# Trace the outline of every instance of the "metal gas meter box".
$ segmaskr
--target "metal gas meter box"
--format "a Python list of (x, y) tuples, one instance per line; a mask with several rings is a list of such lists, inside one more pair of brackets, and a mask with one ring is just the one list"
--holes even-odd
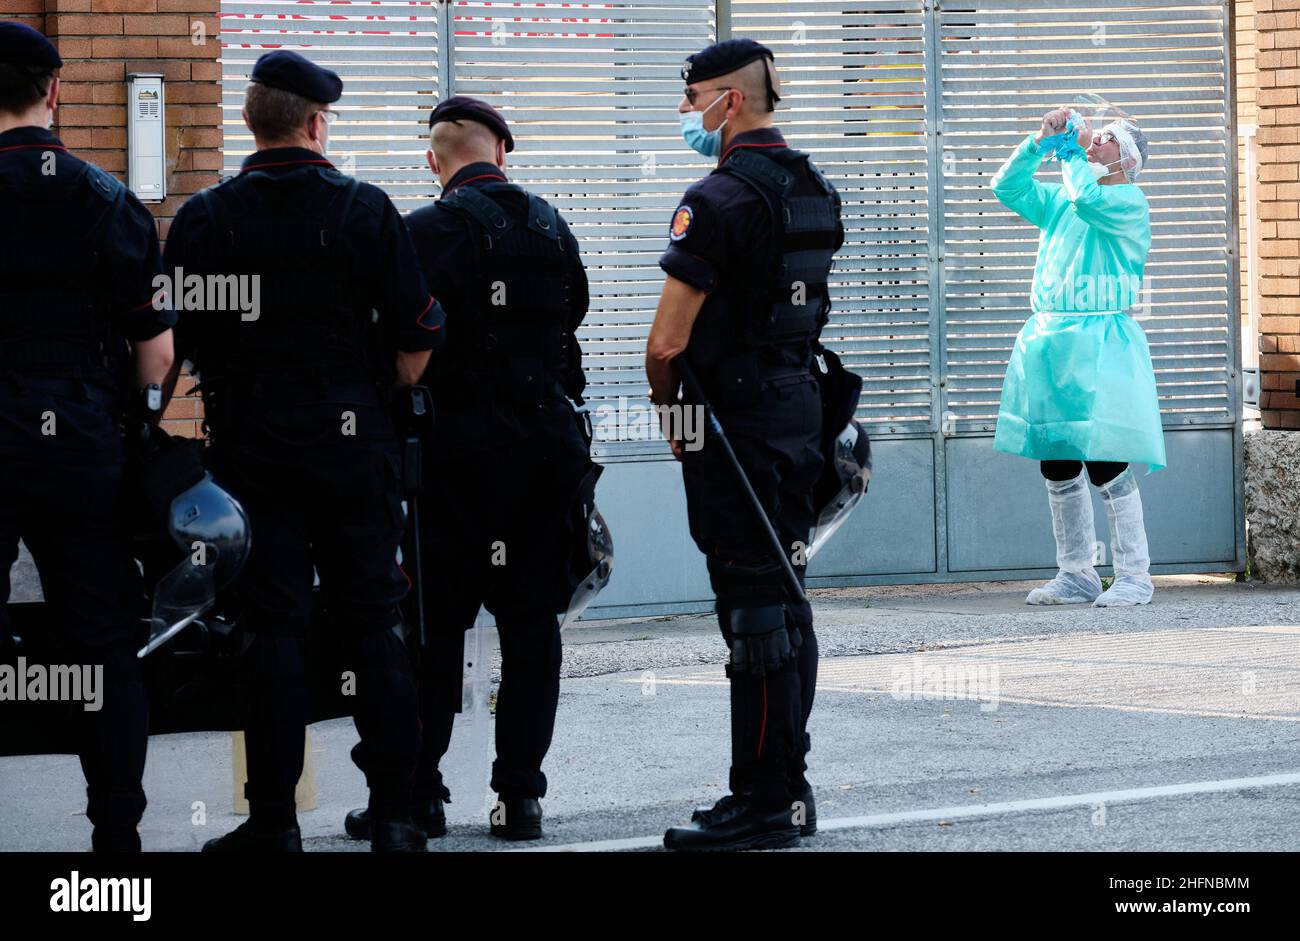
[(165, 101), (163, 76), (157, 73), (132, 73), (127, 76), (128, 88), (128, 186), (142, 202), (161, 202), (166, 198)]

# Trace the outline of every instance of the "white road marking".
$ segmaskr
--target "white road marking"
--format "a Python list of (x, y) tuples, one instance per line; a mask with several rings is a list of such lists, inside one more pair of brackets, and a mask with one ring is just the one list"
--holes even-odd
[[(1116, 790), (919, 810), (817, 820), (819, 831), (886, 827), (900, 824), (968, 818), (1138, 801), (1181, 796), (1300, 784), (1300, 771), (1260, 776)], [(657, 848), (663, 845), (662, 835), (531, 847), (520, 852), (606, 852)]]

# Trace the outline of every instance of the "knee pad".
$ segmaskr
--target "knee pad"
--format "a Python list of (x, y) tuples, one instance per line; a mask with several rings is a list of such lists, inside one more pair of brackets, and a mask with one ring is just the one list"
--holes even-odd
[(778, 671), (794, 660), (796, 644), (792, 645), (790, 632), (787, 627), (784, 605), (776, 604), (760, 607), (731, 609), (729, 613), (729, 625), (731, 656), (727, 675), (764, 676)]

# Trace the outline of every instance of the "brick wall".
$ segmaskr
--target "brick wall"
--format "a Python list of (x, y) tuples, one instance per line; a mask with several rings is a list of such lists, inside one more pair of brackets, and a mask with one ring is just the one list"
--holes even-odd
[[(1236, 0), (1233, 4), (1233, 23), (1235, 31), (1235, 53), (1234, 62), (1236, 93), (1236, 119), (1239, 127), (1257, 124), (1257, 64), (1256, 0)], [(1247, 329), (1248, 301), (1250, 289), (1247, 261), (1249, 254), (1247, 231), (1247, 219), (1252, 209), (1247, 200), (1247, 157), (1245, 141), (1238, 135), (1238, 208), (1239, 212), (1238, 255), (1240, 262), (1240, 313), (1243, 332)], [(1243, 348), (1243, 363), (1250, 366), (1257, 351)], [(1249, 333), (1242, 332), (1250, 343)]]
[[(54, 129), (70, 149), (125, 181), (127, 168), (126, 77), (131, 72), (160, 73), (165, 77), (166, 123), (167, 200), (146, 204), (157, 219), (160, 237), (165, 239), (176, 210), (191, 194), (216, 181), (221, 167), (222, 125), (220, 71), (219, 0), (3, 0), (1, 16), (19, 18), (44, 31), (58, 47), (65, 64), (60, 72), (61, 94)], [(163, 423), (169, 432), (190, 435), (199, 433), (199, 404), (188, 379), (183, 379)]]
[(1256, 0), (1259, 174), (1258, 193), (1261, 317), (1260, 327), (1261, 409), (1264, 428), (1300, 429), (1300, 402), (1295, 394), (1295, 384), (1300, 375), (1300, 0)]

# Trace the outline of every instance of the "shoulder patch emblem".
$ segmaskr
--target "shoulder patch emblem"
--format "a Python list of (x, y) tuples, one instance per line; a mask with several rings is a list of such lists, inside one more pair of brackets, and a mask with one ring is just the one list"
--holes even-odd
[(681, 204), (674, 213), (670, 228), (670, 240), (677, 241), (683, 239), (690, 231), (693, 221), (693, 210), (688, 206)]

